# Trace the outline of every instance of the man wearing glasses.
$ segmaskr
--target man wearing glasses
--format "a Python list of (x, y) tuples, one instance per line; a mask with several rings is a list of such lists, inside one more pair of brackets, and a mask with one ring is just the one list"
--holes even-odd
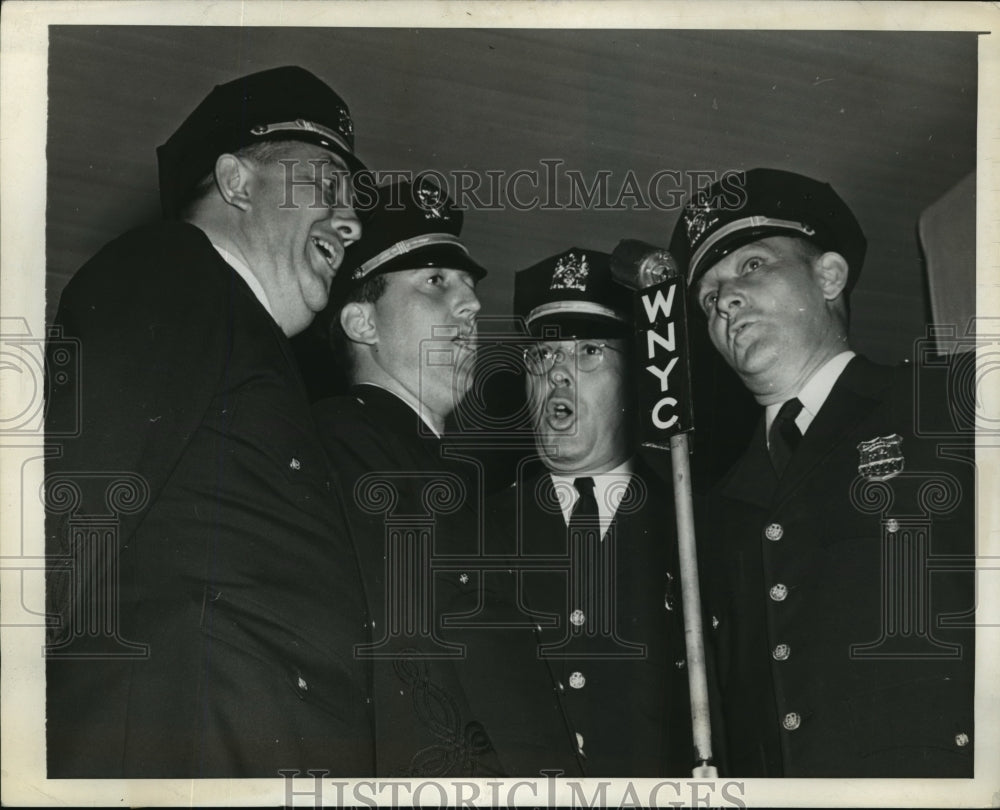
[(631, 311), (628, 291), (612, 281), (608, 254), (574, 247), (516, 274), (514, 309), (533, 339), (524, 350), (525, 377), (538, 463), (524, 465), (514, 486), (495, 497), (491, 513), (499, 531), (522, 561), (519, 585), (520, 607), (535, 619), (539, 657), (549, 676), (551, 720), (565, 729), (565, 749), (552, 755), (569, 754), (578, 773), (591, 777), (656, 776), (689, 773), (691, 740), (672, 501), (669, 485), (635, 454), (633, 427), (635, 420), (630, 351)]

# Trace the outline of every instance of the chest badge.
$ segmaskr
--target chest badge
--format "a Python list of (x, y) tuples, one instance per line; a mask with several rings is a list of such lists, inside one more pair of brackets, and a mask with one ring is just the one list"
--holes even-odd
[(867, 480), (880, 481), (891, 479), (903, 471), (905, 462), (901, 449), (902, 437), (897, 434), (892, 434), (887, 436), (874, 438), (858, 444), (859, 458), (858, 473)]

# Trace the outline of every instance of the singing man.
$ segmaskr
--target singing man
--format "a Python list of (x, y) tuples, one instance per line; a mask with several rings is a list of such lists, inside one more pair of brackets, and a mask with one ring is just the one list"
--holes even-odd
[(849, 297), (862, 269), (867, 241), (852, 211), (830, 185), (785, 170), (757, 169), (745, 173), (739, 194), (715, 184), (687, 207), (674, 232), (670, 251), (686, 270), (691, 299), (706, 320), (710, 340), (761, 405), (761, 419), (743, 456), (713, 492), (699, 529), (708, 600), (717, 621), (714, 637), (728, 739), (729, 775), (741, 777), (971, 777), (973, 768), (974, 584), (974, 452), (970, 427), (927, 436), (920, 425), (950, 425), (948, 391), (913, 366), (883, 367), (854, 352), (849, 339)]

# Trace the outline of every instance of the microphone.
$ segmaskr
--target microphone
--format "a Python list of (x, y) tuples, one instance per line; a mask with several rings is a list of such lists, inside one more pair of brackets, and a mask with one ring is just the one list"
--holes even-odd
[(685, 281), (669, 251), (639, 240), (622, 239), (611, 254), (610, 264), (613, 280), (633, 291), (635, 355), (637, 359), (639, 429), (640, 441), (646, 447), (670, 449), (684, 617), (695, 763), (692, 773), (697, 778), (717, 778), (717, 772), (712, 762), (712, 740), (697, 558), (687, 431), (693, 430), (685, 303)]
[(673, 257), (667, 250), (636, 239), (621, 239), (611, 255), (610, 266), (612, 275), (615, 281), (633, 290), (643, 289), (682, 276)]

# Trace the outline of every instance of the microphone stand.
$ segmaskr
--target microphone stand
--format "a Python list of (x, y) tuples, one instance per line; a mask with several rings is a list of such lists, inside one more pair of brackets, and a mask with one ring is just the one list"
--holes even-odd
[[(689, 445), (687, 433), (693, 426), (689, 415), (670, 431), (659, 424), (656, 431), (643, 430), (644, 434), (654, 433), (642, 442), (644, 446), (670, 450), (684, 619), (684, 629), (695, 763), (691, 773), (695, 778), (717, 779), (717, 770), (712, 763), (711, 727), (693, 509)], [(637, 240), (626, 239), (619, 242), (611, 257), (612, 274), (616, 281), (637, 292), (671, 281), (680, 280), (679, 288), (681, 295), (678, 324), (682, 342), (686, 339), (683, 296), (684, 292), (683, 281), (675, 262), (667, 251)], [(639, 307), (637, 302), (636, 311), (644, 313), (651, 331), (654, 325), (656, 308)], [(681, 392), (680, 399), (690, 406), (690, 390)], [(682, 382), (689, 389), (685, 373)], [(663, 441), (669, 434), (669, 443)]]
[(711, 729), (701, 605), (694, 523), (688, 436), (686, 432), (670, 437), (670, 447), (681, 582), (693, 741), (696, 759), (692, 774), (696, 778), (717, 778), (717, 771), (712, 763)]

